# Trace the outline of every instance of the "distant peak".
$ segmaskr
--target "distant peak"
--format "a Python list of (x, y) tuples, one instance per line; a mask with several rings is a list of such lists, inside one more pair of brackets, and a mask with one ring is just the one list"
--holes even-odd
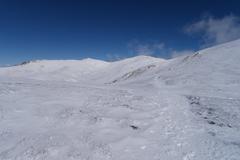
[(73, 63), (77, 62), (77, 63), (81, 62), (88, 63), (108, 63), (108, 62), (101, 60), (99, 60), (91, 58), (84, 58), (86, 59), (72, 60), (69, 59), (65, 60), (34, 60), (24, 61), (18, 64), (14, 65), (15, 66), (24, 66), (29, 64), (38, 63), (36, 62), (41, 63), (58, 63), (58, 62), (60, 63), (65, 62), (69, 63)]

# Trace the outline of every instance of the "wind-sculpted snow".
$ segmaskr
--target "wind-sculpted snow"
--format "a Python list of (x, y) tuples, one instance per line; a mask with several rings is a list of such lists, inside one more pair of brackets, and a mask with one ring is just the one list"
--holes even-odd
[(0, 160), (163, 160), (240, 160), (240, 69), (239, 60), (240, 40), (196, 52), (195, 54), (170, 60), (165, 60), (144, 56), (140, 56), (116, 62), (107, 62), (90, 59), (71, 61), (33, 61), (11, 67), (0, 68)]

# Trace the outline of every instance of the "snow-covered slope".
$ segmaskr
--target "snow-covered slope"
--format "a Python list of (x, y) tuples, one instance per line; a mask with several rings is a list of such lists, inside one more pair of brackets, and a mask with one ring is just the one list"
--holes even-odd
[(77, 81), (83, 82), (81, 81), (88, 82), (92, 81), (95, 83), (97, 81), (101, 83), (110, 82), (118, 78), (123, 75), (143, 67), (150, 66), (158, 63), (160, 64), (165, 62), (165, 60), (157, 58), (146, 56), (138, 56), (131, 58), (114, 62), (107, 62), (93, 59), (73, 60), (46, 60), (25, 62), (19, 65), (11, 67), (1, 68), (0, 71), (0, 75), (5, 76), (16, 78), (26, 78), (40, 80), (68, 81), (79, 82)]
[(167, 68), (158, 71), (158, 78), (159, 82), (164, 82), (168, 86), (182, 86), (183, 88), (194, 89), (207, 89), (206, 92), (216, 91), (223, 92), (233, 92), (237, 94), (240, 88), (240, 64), (239, 66), (240, 58), (240, 40), (239, 40), (210, 48), (197, 52), (193, 55), (188, 56), (175, 59), (171, 60)]
[(108, 84), (115, 83), (121, 81), (132, 80), (132, 78), (134, 78), (138, 77), (144, 73), (158, 66), (163, 65), (166, 61), (166, 60), (158, 58), (156, 58), (148, 56), (139, 56), (131, 58), (130, 58), (123, 60), (114, 62), (106, 69), (101, 72), (100, 75), (105, 75), (98, 78), (101, 79), (101, 82), (108, 83)]
[(0, 74), (4, 75), (4, 76), (25, 78), (41, 80), (46, 80), (67, 81), (75, 81), (80, 80), (84, 77), (90, 75), (94, 75), (98, 71), (108, 66), (110, 64), (107, 62), (93, 59), (87, 58), (89, 59), (77, 60), (47, 60), (33, 61), (22, 63), (22, 64), (11, 67), (7, 67), (0, 69)]
[(240, 39), (221, 45), (199, 51), (192, 55), (166, 60), (145, 56), (139, 56), (115, 62), (107, 62), (90, 59), (66, 61), (50, 61), (46, 60), (27, 63), (12, 67), (0, 68), (0, 160), (141, 160), (240, 160), (240, 52)]

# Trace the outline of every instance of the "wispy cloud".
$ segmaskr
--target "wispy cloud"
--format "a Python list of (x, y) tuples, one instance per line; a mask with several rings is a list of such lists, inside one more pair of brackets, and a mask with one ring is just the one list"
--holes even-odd
[(179, 56), (188, 55), (194, 53), (194, 51), (190, 49), (182, 50), (178, 50), (168, 46), (163, 42), (153, 43), (150, 42), (146, 43), (140, 43), (139, 41), (135, 40), (133, 41), (131, 41), (128, 46), (133, 53), (133, 55), (144, 55), (160, 57), (165, 58), (174, 58)]
[(204, 44), (204, 46), (206, 46), (223, 43), (226, 42), (240, 38), (240, 18), (236, 16), (232, 15), (229, 15), (222, 18), (215, 18), (212, 16), (208, 16), (203, 18), (199, 21), (198, 21), (186, 26), (184, 30), (185, 30), (186, 33), (191, 34), (198, 34), (202, 37)]
[[(230, 14), (232, 15), (228, 15), (221, 18), (216, 18), (212, 16), (208, 15), (206, 17), (206, 15), (198, 21), (195, 22), (185, 26), (184, 28), (184, 32), (190, 35), (195, 35), (200, 36), (200, 39), (202, 39), (203, 43), (200, 47), (200, 48), (223, 43), (226, 42), (240, 38), (240, 17)], [(146, 43), (136, 40), (132, 40), (128, 45), (128, 47), (132, 53), (132, 55), (145, 55), (161, 57), (166, 58), (174, 58), (180, 56), (189, 55), (194, 53), (195, 51), (193, 49), (189, 48), (180, 50), (168, 45), (167, 46), (165, 42), (144, 42)]]

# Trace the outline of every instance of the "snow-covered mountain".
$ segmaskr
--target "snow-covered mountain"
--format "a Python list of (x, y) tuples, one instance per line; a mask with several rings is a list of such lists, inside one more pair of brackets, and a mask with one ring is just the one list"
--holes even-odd
[(99, 70), (109, 65), (108, 63), (103, 61), (92, 59), (85, 59), (81, 60), (43, 60), (26, 62), (16, 66), (3, 68), (0, 72), (0, 74), (2, 74), (11, 77), (20, 77), (32, 79), (45, 80), (71, 81), (75, 81), (75, 77), (77, 79), (87, 75), (89, 74), (93, 74)]
[(139, 56), (115, 62), (107, 62), (93, 59), (75, 60), (46, 60), (27, 62), (15, 66), (0, 68), (0, 160), (35, 160), (39, 159), (50, 160), (158, 160), (209, 160), (240, 160), (240, 49), (240, 39), (227, 43), (199, 51), (192, 55), (184, 56), (168, 60), (146, 56)]

